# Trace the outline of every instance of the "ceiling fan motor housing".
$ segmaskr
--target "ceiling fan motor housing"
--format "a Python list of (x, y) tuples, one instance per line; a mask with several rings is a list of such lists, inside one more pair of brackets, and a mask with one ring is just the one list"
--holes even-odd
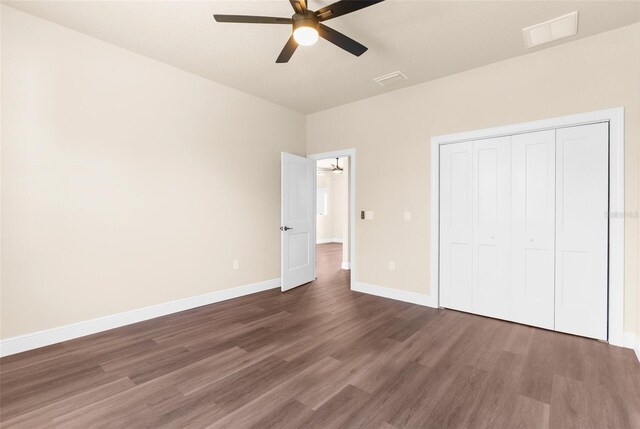
[(317, 32), (319, 29), (319, 21), (315, 13), (307, 10), (304, 14), (294, 14), (292, 18), (293, 20), (293, 32), (298, 28), (303, 27), (309, 27), (314, 28)]

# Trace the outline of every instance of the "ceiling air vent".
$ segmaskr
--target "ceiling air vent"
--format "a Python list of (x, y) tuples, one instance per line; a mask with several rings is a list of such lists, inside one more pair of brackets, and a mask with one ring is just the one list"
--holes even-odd
[(397, 72), (390, 73), (386, 75), (372, 79), (381, 86), (389, 86), (398, 83), (402, 81), (407, 80), (407, 78), (401, 71), (395, 71)]
[(575, 11), (568, 14), (528, 27), (522, 29), (526, 47), (529, 48), (533, 47), (577, 34), (578, 21), (577, 18), (578, 12)]

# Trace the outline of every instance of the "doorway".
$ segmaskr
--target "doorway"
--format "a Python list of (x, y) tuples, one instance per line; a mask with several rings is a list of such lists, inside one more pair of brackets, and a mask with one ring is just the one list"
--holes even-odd
[(349, 284), (352, 285), (354, 280), (355, 250), (354, 242), (355, 236), (355, 149), (310, 155), (307, 157), (316, 161), (316, 258), (316, 278), (330, 277), (338, 272), (348, 272), (350, 279)]
[(341, 269), (349, 270), (349, 197), (348, 193), (349, 181), (349, 157), (338, 157), (334, 159), (324, 159), (316, 161), (316, 248), (318, 275), (322, 275), (323, 268), (329, 270)]
[[(310, 282), (318, 278), (317, 244), (340, 244), (340, 256), (337, 273), (348, 273), (350, 289), (353, 289), (355, 274), (356, 255), (355, 242), (355, 200), (356, 190), (355, 185), (356, 165), (355, 148), (347, 150), (310, 155), (306, 158), (285, 152), (281, 154), (281, 286), (283, 292)], [(316, 162), (326, 159), (335, 161), (334, 167), (330, 162), (331, 174), (342, 175), (348, 185), (346, 190), (347, 220), (342, 222), (341, 239), (336, 238), (332, 227), (330, 237), (323, 238), (329, 243), (316, 243), (318, 209), (328, 214), (329, 206), (329, 189), (324, 185), (326, 191), (320, 191), (321, 204), (318, 208), (317, 169)], [(321, 161), (321, 168), (325, 163)], [(342, 239), (342, 243), (336, 242)]]

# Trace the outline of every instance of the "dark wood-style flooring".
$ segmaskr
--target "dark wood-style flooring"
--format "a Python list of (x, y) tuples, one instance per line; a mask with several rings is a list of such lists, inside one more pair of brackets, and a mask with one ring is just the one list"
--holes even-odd
[(340, 269), (340, 244), (319, 245), (319, 280), (283, 294), (277, 289), (160, 318), (1, 359), (0, 363), (1, 427), (142, 428), (170, 427), (289, 428), (567, 428), (640, 428), (640, 366), (633, 352), (591, 340), (447, 310), (437, 310), (349, 291), (349, 272)]

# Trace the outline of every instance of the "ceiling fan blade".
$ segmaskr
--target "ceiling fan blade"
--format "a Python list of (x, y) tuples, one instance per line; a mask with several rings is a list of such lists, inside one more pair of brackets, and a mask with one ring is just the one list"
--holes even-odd
[(362, 9), (384, 1), (385, 0), (340, 0), (340, 1), (324, 7), (316, 11), (319, 21), (325, 21)]
[(217, 22), (236, 23), (245, 23), (268, 24), (292, 24), (292, 18), (271, 17), (257, 16), (233, 15), (225, 15), (213, 14), (214, 18)]
[(366, 52), (368, 48), (354, 40), (343, 34), (337, 31), (330, 28), (323, 24), (319, 24), (319, 36), (354, 55), (359, 56)]
[(306, 0), (289, 0), (295, 12), (300, 14), (306, 12), (308, 6)]
[(285, 45), (275, 63), (287, 63), (292, 56), (296, 49), (298, 45), (294, 39), (292, 35)]

